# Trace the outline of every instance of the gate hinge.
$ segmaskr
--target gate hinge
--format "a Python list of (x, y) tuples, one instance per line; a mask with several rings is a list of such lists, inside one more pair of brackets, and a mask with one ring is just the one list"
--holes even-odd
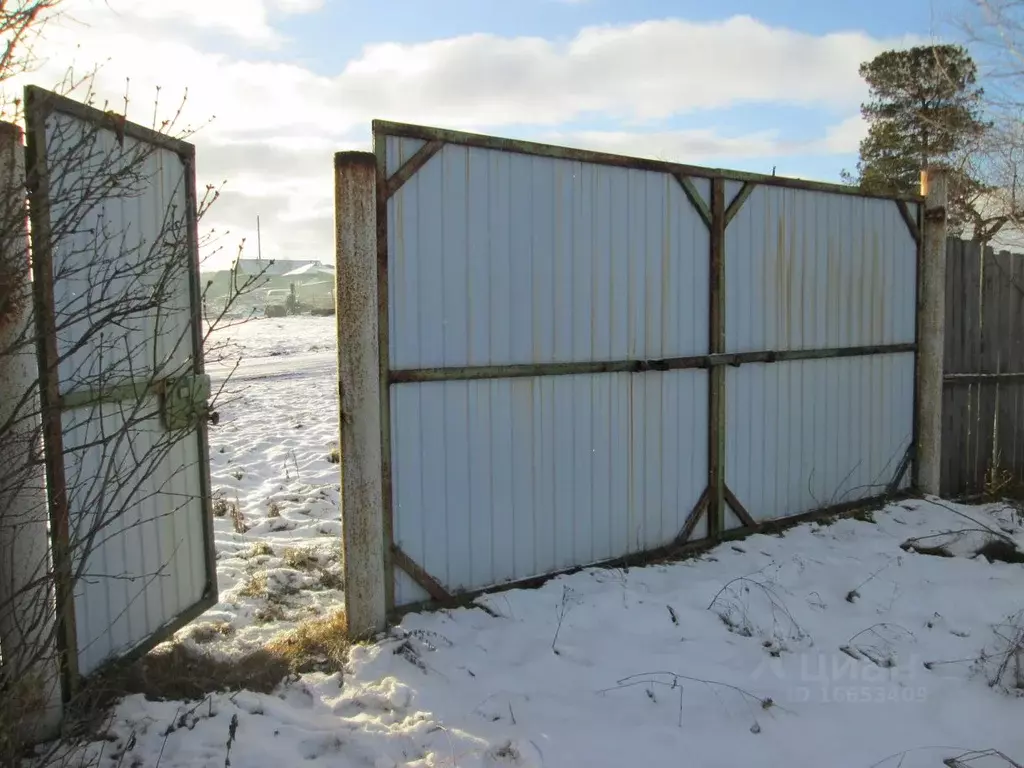
[(180, 430), (194, 427), (201, 420), (208, 420), (210, 416), (209, 401), (211, 394), (211, 378), (204, 374), (179, 377), (167, 380), (164, 390), (162, 406), (162, 415), (165, 427), (169, 430)]

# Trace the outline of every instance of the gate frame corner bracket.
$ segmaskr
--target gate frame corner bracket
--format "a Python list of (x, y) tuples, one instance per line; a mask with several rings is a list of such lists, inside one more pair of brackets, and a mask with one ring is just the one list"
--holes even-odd
[(689, 543), (690, 538), (695, 530), (700, 520), (709, 509), (711, 495), (709, 486), (706, 486), (695, 504), (687, 516), (683, 526), (673, 541), (673, 546), (683, 546)]
[(390, 548), (392, 565), (402, 570), (435, 601), (443, 606), (456, 604), (455, 598), (441, 583), (414, 560), (396, 543), (392, 542)]
[(706, 202), (689, 177), (680, 171), (676, 171), (671, 174), (677, 181), (691, 205), (698, 214), (706, 227), (710, 230), (712, 226), (712, 213), (708, 202)]
[(726, 483), (724, 486), (724, 498), (725, 502), (735, 515), (744, 524), (745, 528), (756, 532), (762, 527), (751, 514)]
[(752, 181), (745, 181), (740, 189), (726, 207), (724, 215), (724, 227), (727, 228), (732, 220), (739, 212), (758, 184)]
[(417, 173), (437, 154), (443, 149), (445, 142), (436, 138), (427, 141), (392, 174), (385, 179), (385, 199), (389, 199), (397, 193), (401, 187)]
[(901, 217), (915, 243), (921, 244), (921, 233), (917, 223), (911, 215), (906, 201), (899, 199), (895, 199), (894, 202), (898, 209)]

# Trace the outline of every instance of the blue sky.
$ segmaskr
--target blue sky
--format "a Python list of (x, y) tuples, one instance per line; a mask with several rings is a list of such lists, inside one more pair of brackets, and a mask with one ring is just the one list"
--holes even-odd
[(860, 30), (881, 38), (910, 34), (930, 34), (933, 16), (949, 21), (956, 5), (942, 0), (835, 0), (817, 3), (806, 0), (639, 0), (523, 0), (514, 4), (492, 0), (438, 0), (429, 4), (418, 0), (390, 0), (384, 4), (365, 0), (329, 1), (317, 15), (285, 18), (280, 28), (296, 40), (296, 50), (305, 50), (309, 60), (324, 73), (335, 72), (367, 42), (387, 40), (413, 42), (457, 36), (474, 32), (488, 32), (509, 36), (571, 37), (583, 26), (607, 24), (626, 24), (671, 17), (711, 22), (737, 15), (749, 15), (766, 22), (816, 34), (848, 29)]
[[(368, 42), (389, 41), (413, 43), (483, 32), (508, 37), (534, 37), (569, 40), (585, 27), (605, 25), (628, 25), (656, 19), (679, 18), (700, 22), (712, 22), (746, 14), (766, 23), (816, 35), (853, 30), (879, 38), (956, 34), (953, 22), (960, 4), (952, 0), (838, 0), (819, 2), (800, 0), (527, 0), (515, 4), (483, 0), (439, 0), (428, 5), (420, 0), (393, 0), (385, 4), (353, 0), (328, 2), (319, 14), (285, 18), (279, 28), (293, 40), (281, 56), (300, 56), (312, 69), (327, 75), (340, 71)], [(832, 114), (813, 107), (797, 107), (757, 103), (680, 116), (657, 122), (660, 130), (698, 129), (713, 124), (717, 130), (738, 135), (771, 127), (796, 140), (821, 133), (831, 122)], [(793, 156), (754, 158), (723, 155), (714, 164), (766, 172), (777, 166), (779, 173), (837, 180), (841, 170), (856, 165), (856, 153), (839, 153), (827, 156)], [(598, 115), (567, 124), (566, 128), (580, 130), (615, 129), (617, 119)], [(517, 125), (514, 134), (528, 136), (544, 132)], [(713, 58), (695, 66), (713, 68)], [(731, 52), (722, 49), (720, 55), (728, 57)]]
[(331, 258), (331, 156), (335, 150), (368, 147), (370, 119), (383, 118), (528, 138), (698, 164), (828, 180), (855, 166), (857, 144), (865, 129), (858, 110), (866, 91), (856, 72), (859, 63), (888, 47), (958, 35), (956, 22), (973, 0), (718, 0), (522, 0), (516, 3), (472, 0), (67, 0), (73, 20), (55, 24), (41, 46), (46, 63), (31, 79), (42, 86), (57, 80), (72, 58), (77, 67), (104, 62), (94, 86), (116, 105), (130, 77), (132, 102), (148, 118), (155, 89), (159, 85), (163, 111), (170, 112), (186, 88), (189, 96), (183, 119), (204, 127), (196, 136), (200, 181), (229, 182), (208, 223), (225, 233), (223, 261), (242, 237), (254, 242), (255, 218), (262, 217), (264, 253), (281, 258)]

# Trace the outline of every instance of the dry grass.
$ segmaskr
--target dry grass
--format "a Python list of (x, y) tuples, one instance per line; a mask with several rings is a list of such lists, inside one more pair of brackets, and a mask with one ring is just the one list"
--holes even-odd
[(326, 590), (344, 590), (344, 574), (340, 569), (336, 571), (321, 569), (319, 576), (319, 584)]
[(241, 534), (248, 533), (249, 527), (245, 520), (244, 516), (239, 505), (236, 503), (230, 505), (228, 513), (232, 521), (233, 527), (236, 533)]
[(281, 509), (280, 504), (276, 501), (271, 501), (268, 506), (267, 518), (281, 518)]
[(285, 566), (296, 570), (313, 572), (319, 568), (319, 560), (314, 552), (307, 548), (287, 548), (282, 554), (283, 562)]
[(1001, 457), (997, 453), (985, 472), (983, 492), (983, 501), (992, 502), (1011, 502), (1019, 511), (1024, 501), (1024, 480), (1002, 465)]
[(187, 631), (187, 637), (197, 644), (207, 644), (221, 638), (229, 637), (235, 633), (235, 628), (230, 623), (223, 621), (218, 622), (203, 622), (192, 625)]
[(291, 672), (285, 659), (262, 648), (239, 657), (227, 659), (213, 656), (176, 643), (153, 650), (136, 662), (107, 672), (102, 678), (90, 682), (88, 695), (80, 705), (100, 711), (124, 696), (142, 693), (150, 700), (199, 700), (211, 693), (224, 691), (249, 690), (261, 693), (271, 693)]
[(319, 671), (332, 672), (342, 671), (351, 645), (347, 636), (347, 624), (344, 611), (338, 611), (325, 617), (310, 620), (300, 625), (293, 631), (271, 641), (266, 650), (288, 661), (290, 668), (297, 672)]
[(320, 557), (316, 551), (308, 548), (288, 548), (282, 554), (282, 559), (285, 566), (292, 569), (317, 574), (319, 586), (325, 590), (341, 590), (344, 586), (344, 576), (340, 569), (331, 569), (322, 565)]
[(263, 625), (284, 620), (287, 618), (284, 606), (276, 602), (268, 602), (268, 604), (259, 608), (254, 612), (253, 617), (256, 624)]
[(33, 725), (37, 716), (43, 713), (46, 703), (44, 683), (35, 676), (17, 680), (5, 680), (0, 690), (0, 766), (20, 766), (25, 755), (25, 747), (34, 740)]
[(263, 556), (271, 557), (275, 555), (273, 548), (267, 543), (262, 541), (254, 544), (250, 550), (242, 556), (246, 559), (251, 559)]
[[(298, 673), (316, 671), (330, 673), (343, 671), (350, 649), (344, 612), (339, 611), (328, 616), (310, 620), (274, 639), (263, 648), (233, 658), (215, 657), (179, 643), (162, 646), (133, 663), (113, 668), (91, 682), (76, 704), (78, 713), (92, 720), (123, 696), (140, 693), (153, 700), (197, 701), (212, 693), (245, 690), (270, 694), (284, 681)], [(7, 700), (0, 696), (0, 711), (6, 708)]]
[(244, 585), (239, 589), (238, 594), (245, 597), (256, 598), (267, 598), (269, 594), (268, 583), (268, 577), (265, 572), (250, 574)]

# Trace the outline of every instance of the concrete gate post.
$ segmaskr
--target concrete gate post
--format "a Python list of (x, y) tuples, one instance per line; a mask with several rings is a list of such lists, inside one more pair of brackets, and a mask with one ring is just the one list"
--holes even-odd
[(385, 540), (382, 469), (381, 396), (380, 356), (389, 352), (379, 348), (378, 286), (376, 218), (376, 157), (369, 152), (343, 152), (335, 154), (336, 314), (338, 333), (338, 354), (342, 536), (345, 601), (348, 633), (353, 637), (364, 637), (384, 629), (386, 621)]
[(924, 213), (923, 248), (919, 277), (920, 295), (918, 304), (917, 427), (917, 443), (915, 453), (915, 485), (921, 493), (939, 496), (941, 479), (943, 379), (945, 314), (946, 241), (947, 234), (946, 217), (948, 176), (943, 168), (928, 168), (922, 175), (922, 192), (926, 198)]

